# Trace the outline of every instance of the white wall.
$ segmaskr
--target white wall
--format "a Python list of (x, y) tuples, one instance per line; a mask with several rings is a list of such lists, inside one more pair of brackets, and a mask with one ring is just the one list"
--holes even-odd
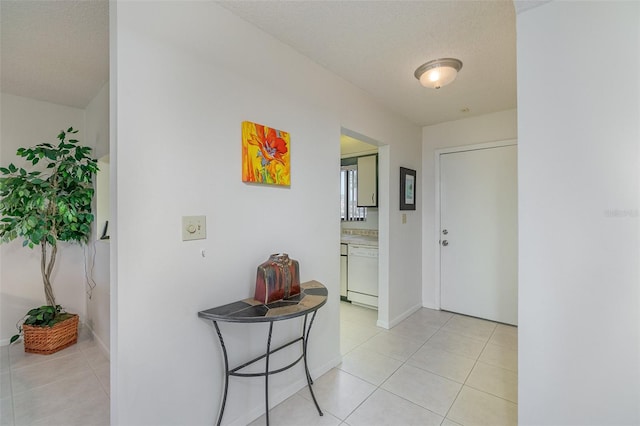
[[(87, 307), (87, 315), (86, 324), (90, 327), (103, 350), (108, 355), (109, 354), (110, 334), (110, 276), (109, 272), (110, 258), (110, 240), (99, 240), (104, 224), (96, 220), (93, 225), (93, 235), (88, 245), (88, 267), (95, 286), (87, 295), (86, 303)], [(86, 129), (85, 133), (87, 142), (95, 147), (94, 158), (100, 158), (109, 154), (109, 86), (107, 82), (85, 109)], [(99, 218), (98, 198), (101, 197), (108, 205), (102, 209), (109, 209), (109, 189), (98, 185), (98, 175), (94, 180), (96, 188), (96, 196), (94, 200), (94, 214)], [(109, 169), (99, 171), (106, 176), (108, 181)], [(107, 191), (106, 197), (97, 191)], [(101, 167), (109, 167), (109, 164), (101, 164)]]
[(640, 104), (640, 2), (551, 2), (517, 16), (518, 46), (519, 238), (519, 425), (640, 425), (640, 228), (639, 224)]
[(423, 280), (422, 295), (422, 302), (425, 307), (439, 309), (440, 305), (439, 294), (439, 284), (436, 279), (436, 253), (439, 236), (435, 228), (436, 213), (435, 208), (435, 151), (439, 149), (514, 139), (517, 137), (517, 111), (513, 109), (495, 113), (428, 126), (422, 129), (422, 167), (423, 173), (422, 180), (424, 201), (422, 214), (423, 226), (422, 255), (422, 276)]
[[(112, 324), (117, 341), (110, 349), (116, 373), (112, 378), (112, 422), (119, 424), (210, 424), (216, 416), (222, 383), (220, 351), (210, 324), (196, 317), (197, 311), (253, 295), (256, 266), (271, 253), (284, 250), (300, 262), (302, 280), (316, 279), (326, 284), (333, 298), (321, 309), (311, 337), (309, 361), (312, 375), (318, 376), (339, 361), (338, 295), (339, 291), (339, 142), (341, 125), (387, 144), (382, 174), (401, 165), (420, 169), (420, 129), (376, 106), (367, 95), (213, 3), (177, 3), (118, 3), (112, 41), (117, 43), (112, 76), (117, 126), (111, 158), (117, 168), (117, 234), (111, 238), (117, 253), (117, 272), (111, 275), (116, 284), (117, 316)], [(240, 166), (240, 122), (250, 120), (291, 132), (292, 183), (290, 189), (242, 184)], [(387, 210), (379, 215), (389, 223), (386, 238), (389, 273), (403, 269), (405, 280), (393, 282), (404, 287), (402, 293), (388, 302), (387, 315), (394, 315), (413, 306), (420, 296), (420, 221), (417, 215), (401, 228), (397, 209), (398, 179), (394, 174), (381, 201)], [(245, 424), (263, 411), (263, 384), (258, 380), (232, 380), (224, 423)], [(265, 345), (265, 327), (223, 324), (233, 364), (259, 353)], [(272, 403), (284, 399), (304, 384), (301, 365), (270, 380)], [(207, 240), (181, 242), (180, 216), (198, 214), (207, 216)], [(275, 329), (280, 340), (298, 328), (292, 323), (278, 323)]]
[[(59, 130), (73, 127), (80, 130), (77, 135), (80, 142), (89, 146), (84, 129), (84, 114), (83, 110), (1, 93), (0, 98), (0, 162), (3, 166), (13, 162), (18, 166), (21, 159), (15, 155), (17, 148), (31, 146), (43, 142), (56, 143)], [(40, 267), (40, 248), (36, 247), (32, 250), (22, 247), (22, 240), (18, 239), (0, 246), (0, 342), (6, 344), (11, 336), (17, 332), (15, 325), (29, 309), (44, 304), (45, 300)], [(57, 302), (71, 312), (78, 313), (82, 322), (86, 317), (83, 249), (79, 244), (60, 243), (53, 275), (53, 287)]]

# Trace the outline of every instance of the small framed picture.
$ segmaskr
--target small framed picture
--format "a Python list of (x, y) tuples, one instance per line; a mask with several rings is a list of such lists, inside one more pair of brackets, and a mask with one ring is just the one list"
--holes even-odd
[(400, 167), (400, 210), (416, 210), (416, 171), (408, 168)]

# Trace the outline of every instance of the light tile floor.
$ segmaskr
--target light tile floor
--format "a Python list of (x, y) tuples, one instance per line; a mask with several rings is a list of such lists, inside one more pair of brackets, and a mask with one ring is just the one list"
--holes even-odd
[(51, 355), (25, 354), (22, 343), (0, 347), (0, 425), (7, 426), (48, 425), (53, 426), (98, 426), (109, 425), (109, 362), (92, 337), (91, 333), (81, 327), (77, 344)]
[[(391, 330), (375, 327), (378, 312), (342, 302), (341, 307), (341, 348), (343, 363), (315, 380), (314, 391), (325, 414), (319, 417), (306, 387), (270, 411), (270, 423), (274, 426), (311, 426), (315, 425), (372, 426), (383, 425), (404, 426), (466, 426), (485, 425), (496, 426), (517, 425), (517, 328), (484, 320), (422, 308)], [(109, 424), (109, 363), (87, 330), (81, 328), (78, 344), (50, 356), (25, 354), (21, 344), (0, 348), (0, 425), (17, 426), (37, 425), (84, 426)], [(264, 425), (263, 415), (250, 425)]]
[[(341, 302), (341, 350), (344, 362), (315, 381), (314, 392), (324, 413), (323, 417), (318, 416), (307, 387), (271, 410), (270, 424), (280, 426), (323, 425), (362, 426), (430, 426), (517, 425), (517, 328), (480, 319), (422, 308), (391, 330), (376, 327), (377, 312), (372, 310)], [(266, 421), (263, 415), (250, 426), (263, 425)]]

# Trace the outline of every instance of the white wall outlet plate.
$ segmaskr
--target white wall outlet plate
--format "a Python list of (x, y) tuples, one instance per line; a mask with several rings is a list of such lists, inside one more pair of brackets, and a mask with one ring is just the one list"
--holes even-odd
[(182, 216), (182, 241), (205, 239), (206, 237), (206, 216)]

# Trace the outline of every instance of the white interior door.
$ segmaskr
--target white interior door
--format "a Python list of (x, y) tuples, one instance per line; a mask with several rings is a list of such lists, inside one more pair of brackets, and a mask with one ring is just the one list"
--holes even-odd
[(441, 309), (515, 325), (517, 320), (517, 150), (516, 145), (440, 154), (440, 261)]

